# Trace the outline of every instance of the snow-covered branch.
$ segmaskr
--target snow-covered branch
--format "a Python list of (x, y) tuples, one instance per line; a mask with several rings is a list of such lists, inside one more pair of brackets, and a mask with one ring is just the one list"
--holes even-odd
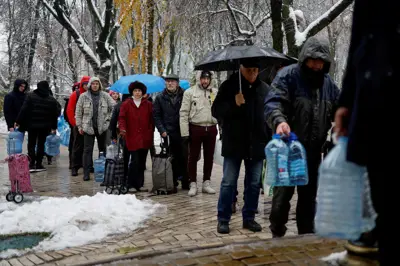
[(351, 5), (354, 0), (340, 0), (335, 4), (326, 12), (314, 21), (308, 25), (306, 29), (302, 32), (299, 31), (296, 19), (296, 14), (292, 7), (289, 8), (289, 17), (293, 20), (295, 32), (296, 46), (300, 47), (304, 43), (307, 38), (316, 34), (328, 25), (342, 13), (347, 7)]
[(102, 29), (104, 28), (104, 22), (102, 18), (99, 13), (97, 8), (93, 1), (94, 0), (87, 0), (88, 7), (91, 13), (92, 14), (93, 14), (95, 20), (99, 27)]
[(0, 71), (0, 84), (4, 89), (8, 89), (10, 84), (8, 83)]

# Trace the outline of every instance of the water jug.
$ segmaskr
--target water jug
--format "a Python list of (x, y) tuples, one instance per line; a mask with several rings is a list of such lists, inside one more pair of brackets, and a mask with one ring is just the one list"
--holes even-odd
[(100, 152), (99, 158), (95, 160), (94, 161), (94, 169), (95, 181), (98, 182), (103, 182), (104, 180), (105, 161), (104, 153), (102, 152)]
[(61, 144), (67, 147), (69, 146), (70, 137), (71, 131), (71, 130), (69, 127), (65, 129), (60, 133), (61, 143)]
[(115, 145), (114, 141), (112, 144), (107, 147), (106, 158), (109, 159), (115, 159), (118, 155), (118, 147), (116, 143)]
[(307, 164), (306, 153), (305, 149), (298, 139), (296, 135), (292, 132), (289, 137), (289, 175), (290, 181), (293, 186), (304, 185), (308, 185), (308, 173)]
[(289, 177), (288, 164), (289, 148), (286, 143), (282, 139), (282, 138), (279, 134), (275, 134), (272, 139), (267, 145), (265, 149), (266, 159), (267, 157), (267, 163), (266, 184), (272, 186), (291, 186)]
[(368, 232), (372, 230), (375, 226), (375, 221), (377, 217), (377, 215), (373, 207), (370, 190), (370, 185), (368, 175), (366, 172), (364, 179), (364, 184), (363, 205), (363, 226), (362, 231), (364, 232)]
[(45, 153), (50, 156), (57, 156), (59, 153), (60, 155), (60, 145), (61, 141), (60, 137), (55, 134), (51, 134), (46, 137), (45, 148)]
[(6, 144), (8, 156), (9, 155), (22, 153), (22, 148), (24, 136), (24, 134), (16, 129), (13, 131), (9, 132), (8, 136), (6, 140)]
[(363, 231), (363, 198), (365, 183), (366, 168), (350, 162), (346, 160), (347, 142), (347, 137), (340, 137), (336, 146), (330, 152), (320, 166), (319, 171), (317, 198), (317, 207), (315, 221), (315, 225), (316, 233), (324, 237), (337, 238), (351, 240), (357, 240)]

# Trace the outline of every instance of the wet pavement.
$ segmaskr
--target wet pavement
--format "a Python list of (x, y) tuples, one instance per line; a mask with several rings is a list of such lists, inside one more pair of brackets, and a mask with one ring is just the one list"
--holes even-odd
[[(211, 180), (213, 187), (217, 190), (217, 194), (211, 195), (201, 193), (201, 188), (198, 196), (191, 198), (187, 196), (187, 191), (179, 190), (177, 194), (165, 196), (152, 196), (147, 193), (137, 193), (136, 196), (140, 199), (149, 199), (167, 205), (167, 213), (156, 216), (146, 222), (145, 227), (124, 235), (114, 235), (97, 243), (93, 243), (83, 246), (69, 248), (62, 250), (25, 254), (24, 256), (0, 261), (0, 266), (7, 265), (26, 266), (43, 264), (52, 265), (73, 265), (81, 263), (95, 263), (107, 259), (112, 261), (121, 260), (121, 256), (129, 254), (142, 254), (146, 253), (155, 254), (166, 252), (178, 252), (183, 249), (195, 250), (234, 244), (242, 242), (250, 242), (254, 243), (271, 239), (272, 236), (268, 228), (268, 217), (271, 205), (271, 196), (265, 199), (264, 195), (260, 195), (259, 206), (259, 213), (255, 218), (263, 227), (263, 232), (255, 233), (242, 229), (242, 222), (240, 210), (243, 205), (243, 178), (244, 174), (242, 170), (238, 184), (239, 196), (238, 195), (239, 205), (238, 212), (232, 216), (230, 235), (221, 235), (216, 232), (217, 218), (217, 212), (216, 208), (219, 192), (219, 187), (222, 176), (222, 167), (214, 164), (213, 174)], [(56, 158), (52, 165), (46, 166), (47, 171), (30, 175), (34, 193), (26, 194), (27, 202), (37, 200), (39, 196), (56, 197), (71, 197), (85, 195), (93, 195), (104, 190), (100, 185), (92, 180), (88, 182), (83, 182), (82, 169), (77, 177), (71, 177), (68, 167), (68, 152), (66, 147), (62, 147), (60, 156)], [(5, 195), (9, 189), (8, 172), (7, 164), (0, 164), (0, 202), (5, 201)], [(287, 236), (293, 236), (297, 234), (293, 207), (289, 217)], [(151, 189), (152, 185), (151, 176), (151, 162), (148, 158), (145, 176), (145, 187)], [(4, 141), (0, 141), (0, 159), (5, 157)], [(202, 159), (198, 165), (199, 182), (201, 183)], [(296, 205), (297, 195), (292, 198), (292, 206)]]

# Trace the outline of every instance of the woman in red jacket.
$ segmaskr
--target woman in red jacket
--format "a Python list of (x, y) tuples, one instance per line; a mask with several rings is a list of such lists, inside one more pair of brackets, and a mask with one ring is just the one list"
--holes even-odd
[(153, 143), (153, 138), (154, 126), (152, 108), (152, 103), (142, 96), (146, 95), (147, 88), (143, 83), (135, 81), (129, 85), (129, 92), (131, 97), (122, 103), (118, 120), (119, 126), (120, 134), (125, 140), (125, 144), (131, 158), (129, 165), (128, 180), (128, 187), (132, 187), (139, 191), (143, 190), (144, 180), (144, 174), (147, 154)]

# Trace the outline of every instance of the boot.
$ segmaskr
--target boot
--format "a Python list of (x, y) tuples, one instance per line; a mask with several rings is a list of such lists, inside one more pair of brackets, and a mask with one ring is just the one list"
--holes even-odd
[(247, 229), (253, 232), (258, 232), (262, 231), (262, 227), (256, 222), (254, 221), (256, 220), (246, 220), (248, 221), (243, 221), (243, 228), (246, 229)]
[(222, 221), (218, 222), (217, 231), (218, 233), (223, 234), (229, 234), (230, 230), (229, 226), (229, 222), (225, 222)]
[(74, 167), (72, 167), (71, 170), (71, 175), (74, 176), (78, 176), (78, 168)]

